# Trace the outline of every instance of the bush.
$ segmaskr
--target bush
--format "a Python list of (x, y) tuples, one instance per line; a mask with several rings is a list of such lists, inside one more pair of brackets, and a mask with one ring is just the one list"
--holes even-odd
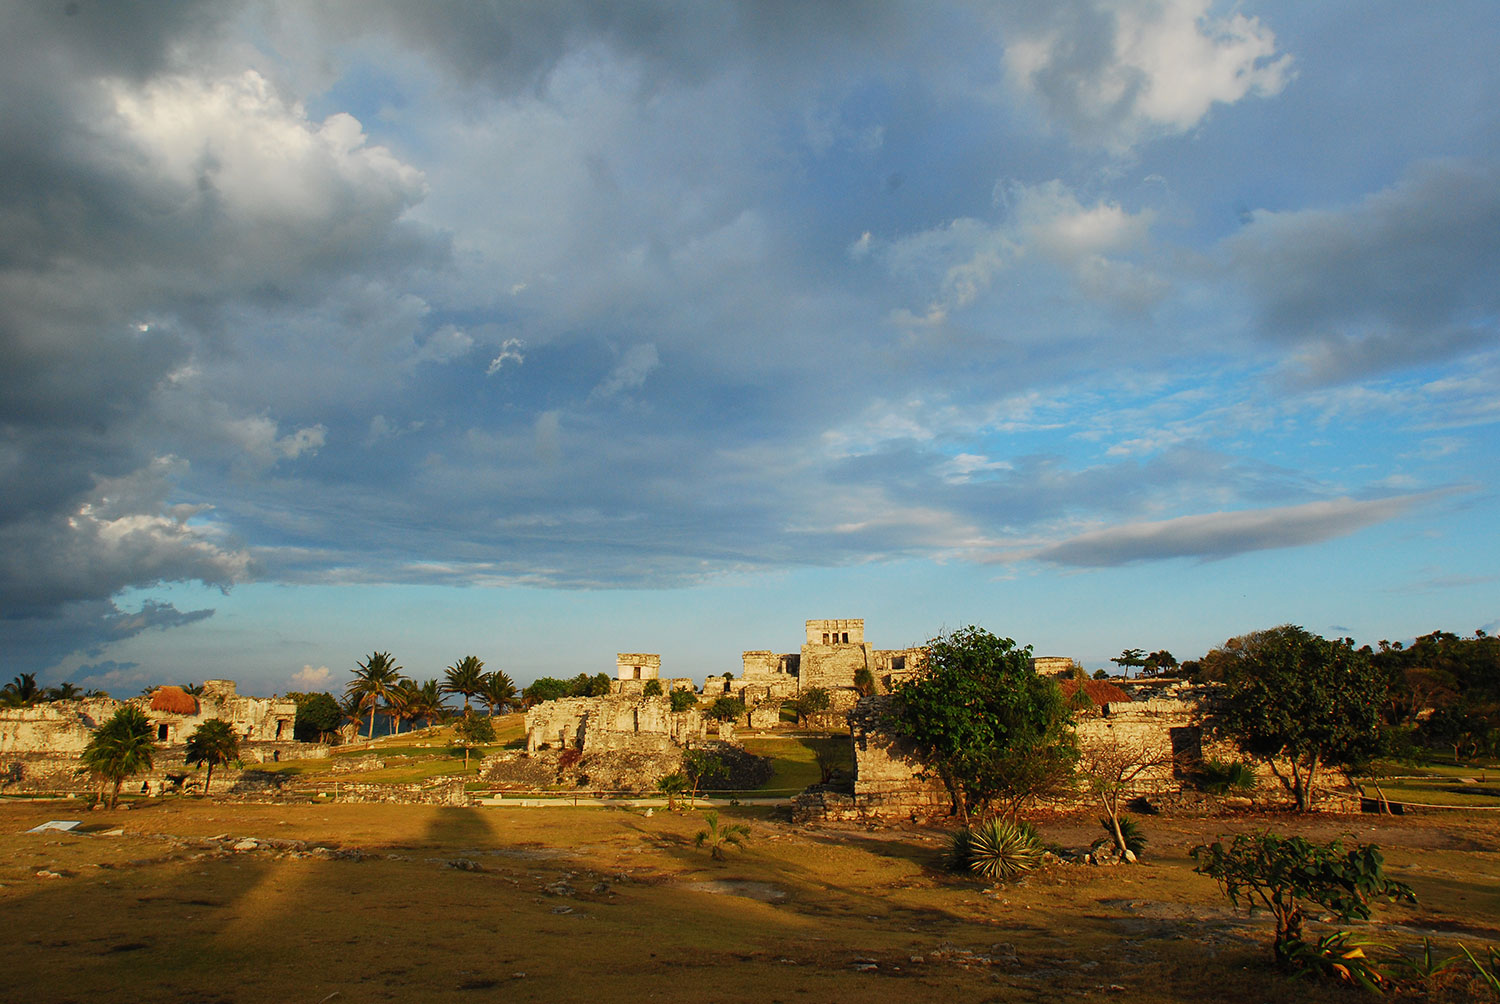
[(746, 713), (746, 707), (744, 701), (738, 697), (724, 696), (716, 699), (710, 707), (708, 712), (709, 716), (719, 721), (735, 720)]
[(974, 872), (991, 879), (1009, 879), (1033, 869), (1040, 863), (1043, 848), (1034, 828), (1028, 824), (1008, 821), (996, 816), (983, 822), (959, 829), (951, 838), (950, 865), (954, 870)]
[[(1120, 815), (1119, 820), (1120, 832), (1124, 839), (1126, 849), (1136, 856), (1141, 855), (1148, 841), (1136, 820), (1128, 816)], [(1100, 825), (1107, 835), (1107, 839), (1096, 841), (1095, 846), (1115, 842), (1115, 834), (1110, 818), (1106, 817), (1099, 820)]]
[(642, 693), (644, 697), (650, 697), (661, 696), (663, 692), (662, 684), (659, 679), (651, 679), (645, 683)]
[(672, 690), (669, 696), (671, 711), (676, 712), (683, 712), (698, 705), (698, 699), (694, 692), (685, 688), (677, 688)]
[(1257, 783), (1257, 776), (1253, 768), (1243, 760), (1228, 761), (1217, 758), (1209, 758), (1203, 763), (1199, 773), (1200, 785), (1204, 791), (1218, 795), (1224, 795), (1234, 791), (1249, 791), (1254, 789)]
[(1284, 837), (1268, 832), (1257, 834), (1239, 834), (1227, 848), (1221, 841), (1193, 848), (1197, 872), (1214, 878), (1233, 905), (1269, 909), (1277, 925), (1272, 951), (1279, 966), (1295, 970), (1309, 949), (1301, 936), (1306, 904), (1317, 904), (1347, 921), (1352, 918), (1369, 919), (1372, 899), (1417, 901), (1409, 885), (1384, 877), (1382, 856), (1377, 845), (1359, 845), (1346, 851), (1339, 839), (1324, 845), (1314, 844), (1301, 837)]

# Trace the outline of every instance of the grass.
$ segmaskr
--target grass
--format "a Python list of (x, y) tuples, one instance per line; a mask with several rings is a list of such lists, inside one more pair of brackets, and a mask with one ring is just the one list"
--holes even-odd
[(758, 790), (770, 793), (794, 793), (820, 781), (821, 773), (816, 761), (816, 752), (821, 751), (839, 758), (840, 765), (846, 768), (853, 767), (847, 736), (772, 735), (740, 736), (740, 742), (749, 753), (770, 758), (772, 762), (772, 775)]
[[(1380, 940), (1415, 945), (1426, 930), (1449, 952), (1456, 938), (1473, 948), (1500, 941), (1500, 822), (1485, 816), (1151, 820), (1152, 852), (1143, 865), (1110, 869), (1053, 865), (1016, 884), (996, 887), (940, 869), (944, 833), (921, 828), (806, 827), (777, 822), (764, 810), (724, 809), (721, 818), (751, 827), (745, 850), (720, 864), (692, 845), (702, 814), (554, 808), (530, 810), (381, 805), (232, 805), (176, 800), (90, 816), (88, 823), (124, 827), (124, 836), (21, 832), (50, 817), (46, 804), (0, 803), (0, 907), (13, 922), (0, 978), (0, 999), (46, 1002), (89, 999), (370, 1001), (383, 999), (552, 1001), (557, 999), (759, 1002), (857, 999), (866, 1004), (919, 1000), (1032, 1001), (1102, 997), (1119, 1003), (1353, 1000), (1324, 984), (1285, 981), (1269, 967), (1269, 921), (1231, 912), (1213, 882), (1192, 872), (1188, 848), (1227, 830), (1273, 827), (1323, 840), (1347, 831), (1382, 844), (1391, 873), (1416, 887), (1422, 906), (1382, 909)], [(227, 854), (204, 838), (225, 833), (362, 850), (362, 861), (289, 856), (285, 850)], [(1086, 847), (1096, 822), (1086, 814), (1043, 822), (1044, 839)], [(449, 867), (462, 857), (483, 870)]]

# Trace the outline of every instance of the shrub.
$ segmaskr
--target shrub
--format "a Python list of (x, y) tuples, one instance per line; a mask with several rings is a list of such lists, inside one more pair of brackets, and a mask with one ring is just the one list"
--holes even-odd
[[(1120, 832), (1124, 839), (1125, 847), (1133, 854), (1138, 856), (1143, 853), (1144, 849), (1148, 842), (1137, 821), (1128, 816), (1122, 815), (1118, 819)], [(1111, 820), (1106, 817), (1099, 820), (1100, 825), (1107, 835), (1105, 839), (1096, 841), (1095, 846), (1116, 842), (1114, 830)]]
[(663, 692), (662, 684), (659, 679), (651, 679), (645, 683), (642, 693), (644, 697), (650, 697), (661, 696)]
[(996, 816), (983, 822), (962, 828), (951, 837), (950, 865), (954, 870), (971, 871), (991, 879), (1009, 879), (1035, 868), (1040, 863), (1043, 848), (1034, 828), (1028, 824), (1008, 821)]
[(669, 696), (671, 711), (676, 712), (681, 712), (697, 706), (698, 700), (693, 691), (685, 688), (677, 688), (672, 690)]
[(1200, 772), (1200, 784), (1204, 791), (1218, 795), (1225, 795), (1232, 791), (1246, 791), (1253, 790), (1257, 782), (1257, 776), (1254, 770), (1248, 763), (1239, 760), (1229, 761), (1217, 758), (1209, 758), (1203, 762)]
[(744, 701), (738, 697), (724, 696), (716, 699), (710, 707), (708, 712), (709, 716), (719, 721), (735, 720), (746, 713), (746, 707)]
[(1298, 959), (1307, 955), (1301, 931), (1307, 903), (1319, 905), (1347, 920), (1351, 918), (1369, 919), (1372, 899), (1417, 901), (1408, 885), (1384, 877), (1383, 858), (1377, 845), (1359, 845), (1346, 851), (1338, 838), (1325, 845), (1314, 844), (1301, 837), (1283, 837), (1269, 832), (1237, 835), (1228, 848), (1221, 841), (1193, 848), (1197, 872), (1214, 878), (1234, 906), (1265, 907), (1275, 917), (1276, 929), (1273, 951), (1277, 963), (1287, 969), (1299, 969)]
[(713, 860), (724, 860), (725, 850), (730, 845), (743, 846), (743, 839), (751, 833), (749, 827), (744, 824), (728, 823), (720, 824), (718, 812), (710, 811), (703, 814), (707, 828), (696, 835), (695, 843), (699, 848), (708, 845)]

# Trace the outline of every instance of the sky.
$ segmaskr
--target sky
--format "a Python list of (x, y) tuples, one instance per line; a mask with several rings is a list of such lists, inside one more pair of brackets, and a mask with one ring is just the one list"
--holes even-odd
[(739, 671), (742, 649), (798, 650), (806, 618), (862, 617), (875, 647), (901, 648), (969, 623), (1096, 668), (1129, 647), (1193, 658), (1232, 636), (1286, 622), (1362, 642), (1500, 627), (1500, 60), (1500, 5), (1489, 3), (1018, 0), (1014, 2), (492, 3), (11, 1), (0, 4), (0, 672), (130, 694), (155, 683), (231, 677), (250, 693), (342, 688), (358, 660), (381, 649), (421, 680), (471, 653), (521, 682), (613, 670), (616, 651), (658, 651), (670, 677)]

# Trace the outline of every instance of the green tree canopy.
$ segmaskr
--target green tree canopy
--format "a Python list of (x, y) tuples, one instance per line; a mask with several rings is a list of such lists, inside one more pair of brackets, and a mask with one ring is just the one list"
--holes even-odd
[(454, 726), (454, 735), (457, 745), (462, 749), (464, 757), (464, 769), (467, 770), (470, 753), (477, 752), (480, 747), (495, 741), (496, 734), (490, 717), (466, 712)]
[(155, 749), (150, 721), (145, 714), (133, 706), (127, 705), (118, 709), (113, 716), (98, 727), (82, 754), (83, 761), (92, 772), (113, 785), (109, 803), (111, 810), (116, 806), (120, 789), (126, 779), (152, 768)]
[(674, 712), (680, 712), (688, 710), (697, 706), (699, 702), (696, 694), (690, 689), (679, 687), (672, 690), (669, 695), (670, 709)]
[(337, 701), (331, 694), (324, 692), (293, 692), (286, 695), (298, 705), (294, 725), (294, 739), (305, 742), (321, 742), (337, 731), (344, 720), (344, 714)]
[(972, 625), (931, 640), (926, 673), (897, 685), (889, 726), (915, 746), (947, 788), (956, 813), (966, 820), (970, 812), (987, 813), (996, 801), (1007, 816), (1015, 817), (1029, 800), (1068, 789), (1078, 754), (1072, 715), (1056, 682), (1037, 675), (1031, 665), (1031, 649)]
[(1386, 701), (1387, 681), (1366, 653), (1355, 649), (1349, 638), (1332, 642), (1294, 625), (1284, 625), (1231, 640), (1221, 651), (1228, 694), (1215, 725), (1249, 754), (1261, 758), (1295, 800), (1299, 811), (1311, 808), (1317, 771), (1324, 766), (1355, 771), (1384, 750), (1381, 710)]
[(240, 760), (239, 741), (228, 722), (215, 718), (204, 722), (197, 727), (187, 741), (185, 761), (188, 765), (203, 765), (207, 767), (204, 789), (206, 795), (210, 790), (213, 771), (215, 767)]

